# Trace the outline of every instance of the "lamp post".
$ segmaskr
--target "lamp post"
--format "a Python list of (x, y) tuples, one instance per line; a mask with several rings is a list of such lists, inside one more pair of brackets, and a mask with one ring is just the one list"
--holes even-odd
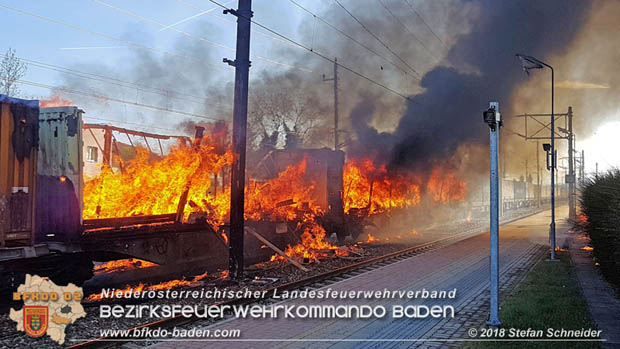
[(556, 167), (555, 154), (555, 127), (554, 104), (554, 70), (552, 66), (531, 56), (516, 54), (516, 55), (520, 60), (524, 70), (529, 76), (529, 69), (542, 69), (547, 66), (551, 71), (551, 141), (549, 150), (551, 154), (551, 208), (550, 238), (551, 248), (551, 260), (555, 260), (555, 250), (556, 246), (555, 235), (555, 171)]
[(493, 326), (500, 326), (501, 322), (499, 318), (499, 178), (498, 157), (499, 135), (500, 129), (503, 124), (499, 110), (499, 102), (491, 102), (488, 109), (483, 112), (483, 120), (490, 128), (490, 311), (488, 325)]

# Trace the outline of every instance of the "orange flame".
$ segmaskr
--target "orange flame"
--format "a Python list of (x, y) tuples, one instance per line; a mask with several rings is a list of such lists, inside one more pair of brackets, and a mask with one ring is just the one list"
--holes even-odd
[[(212, 177), (231, 164), (232, 158), (230, 151), (218, 156), (213, 150), (219, 145), (206, 135), (202, 140), (199, 148), (189, 147), (182, 144), (173, 148), (169, 155), (158, 161), (153, 161), (147, 149), (137, 147), (137, 157), (125, 165), (122, 173), (116, 173), (108, 167), (103, 167), (99, 176), (84, 185), (84, 218), (107, 218), (143, 215), (165, 214), (176, 212), (180, 196), (190, 186), (187, 202), (184, 212), (186, 220), (191, 212), (205, 212), (209, 223), (215, 226), (223, 224), (228, 218), (230, 206), (230, 188), (215, 196), (210, 190)], [(321, 213), (321, 208), (313, 202), (311, 194), (315, 187), (303, 179), (306, 169), (306, 160), (297, 164), (289, 166), (275, 178), (262, 183), (251, 181), (246, 185), (245, 218), (258, 220), (265, 218), (284, 220), (293, 220), (299, 218), (299, 214), (308, 211), (316, 215)]]
[(464, 200), (466, 193), (466, 183), (457, 179), (454, 173), (440, 168), (435, 168), (432, 172), (427, 184), (427, 189), (432, 196), (433, 200), (439, 202), (448, 203), (454, 201), (460, 201)]
[[(321, 226), (314, 221), (314, 217), (310, 214), (306, 214), (305, 218), (306, 227), (301, 237), (302, 242), (293, 246), (289, 245), (284, 252), (288, 256), (295, 259), (307, 259), (311, 261), (320, 259), (327, 255), (326, 251), (335, 249), (337, 254), (338, 247), (331, 244), (325, 240), (326, 232)], [(286, 259), (279, 255), (272, 255), (271, 261), (281, 260), (282, 261)]]
[[(418, 205), (420, 201), (420, 188), (415, 178), (401, 174), (388, 176), (386, 167), (383, 165), (377, 167), (370, 158), (365, 159), (349, 159), (345, 165), (343, 172), (344, 200), (344, 208), (347, 213), (353, 208), (368, 208), (370, 214), (384, 212), (394, 208), (400, 208)], [(372, 188), (372, 198), (371, 195), (371, 186)]]
[(186, 219), (192, 211), (202, 211), (207, 213), (207, 221), (214, 225), (222, 224), (228, 214), (230, 193), (222, 193), (216, 196), (210, 193), (211, 179), (226, 166), (231, 164), (232, 157), (229, 151), (220, 156), (213, 150), (219, 145), (206, 135), (198, 147), (192, 147), (181, 144), (173, 148), (169, 154), (159, 161), (153, 161), (148, 150), (138, 147), (136, 158), (124, 165), (122, 173), (115, 173), (108, 167), (104, 167), (98, 177), (85, 183), (83, 218), (108, 218), (141, 215), (166, 214), (176, 212), (180, 196), (190, 186), (187, 202), (184, 212)]
[(95, 265), (93, 269), (94, 273), (110, 273), (129, 270), (135, 269), (148, 268), (156, 266), (157, 264), (139, 259), (129, 258), (130, 259), (113, 260), (100, 265)]
[[(233, 156), (214, 135), (206, 135), (195, 147), (182, 144), (173, 147), (168, 155), (155, 161), (147, 149), (138, 147), (135, 159), (123, 165), (122, 173), (115, 173), (110, 167), (104, 167), (98, 177), (86, 183), (84, 187), (84, 218), (106, 218), (174, 213), (184, 192), (188, 191), (184, 215), (186, 220), (192, 212), (204, 212), (208, 223), (216, 227), (225, 223), (229, 219), (230, 199), (230, 188), (220, 189), (216, 196), (210, 184), (231, 165)], [(316, 217), (324, 213), (322, 208), (312, 199), (316, 184), (306, 176), (307, 159), (289, 166), (275, 178), (262, 182), (251, 180), (247, 183), (245, 191), (245, 219), (298, 222), (298, 230), (303, 232), (300, 245), (289, 246), (284, 253), (294, 258), (318, 259), (326, 255), (325, 250), (339, 250), (326, 240), (326, 232), (317, 222)], [(352, 209), (366, 209), (370, 215), (385, 212), (395, 208), (404, 208), (420, 204), (422, 182), (419, 177), (409, 173), (389, 173), (384, 165), (377, 166), (369, 159), (349, 159), (343, 170), (344, 210), (348, 213)], [(444, 202), (464, 200), (466, 184), (458, 180), (453, 172), (435, 169), (426, 187), (436, 201)], [(282, 259), (282, 256), (273, 256), (272, 260)], [(229, 237), (222, 235), (227, 242)]]
[(246, 218), (259, 220), (264, 218), (268, 218), (280, 220), (291, 220), (300, 219), (299, 215), (305, 212), (309, 212), (313, 215), (321, 214), (321, 209), (310, 196), (315, 188), (315, 183), (304, 180), (304, 176), (306, 173), (306, 161), (305, 159), (297, 164), (288, 166), (283, 172), (279, 173), (277, 177), (263, 183), (251, 182), (246, 188), (246, 197), (245, 202)]
[(50, 99), (40, 100), (39, 103), (40, 108), (59, 107), (67, 106), (71, 106), (74, 105), (74, 102), (69, 100), (63, 99), (62, 97), (58, 96), (52, 96)]

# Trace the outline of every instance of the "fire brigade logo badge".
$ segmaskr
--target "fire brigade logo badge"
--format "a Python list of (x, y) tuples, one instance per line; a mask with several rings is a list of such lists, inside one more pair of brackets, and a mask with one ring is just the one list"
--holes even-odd
[(48, 328), (48, 306), (23, 306), (23, 322), (24, 330), (29, 336), (34, 337), (40, 337), (45, 334)]
[(22, 301), (24, 305), (19, 311), (10, 307), (9, 318), (15, 322), (15, 330), (24, 332), (31, 337), (40, 337), (46, 335), (61, 345), (65, 343), (65, 331), (67, 326), (87, 315), (81, 304), (83, 293), (82, 289), (70, 283), (66, 286), (59, 286), (50, 280), (36, 275), (27, 274), (24, 282), (13, 294), (12, 301), (17, 302)]

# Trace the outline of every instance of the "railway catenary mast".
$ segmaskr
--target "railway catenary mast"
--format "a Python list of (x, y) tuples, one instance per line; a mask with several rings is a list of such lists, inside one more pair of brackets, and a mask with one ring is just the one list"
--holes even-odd
[(229, 270), (231, 278), (239, 279), (243, 277), (244, 269), (244, 198), (245, 176), (246, 147), (249, 73), (250, 63), (249, 59), (251, 19), (252, 15), (251, 6), (251, 0), (239, 0), (237, 10), (228, 9), (224, 10), (224, 14), (231, 13), (237, 17), (237, 41), (235, 62), (224, 58), (225, 62), (235, 67), (235, 78), (232, 139), (234, 156), (231, 173), (230, 234), (229, 257)]

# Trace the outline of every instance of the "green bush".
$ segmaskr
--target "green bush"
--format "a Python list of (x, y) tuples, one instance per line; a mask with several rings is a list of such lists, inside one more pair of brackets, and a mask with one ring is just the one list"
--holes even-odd
[(582, 189), (581, 206), (587, 220), (583, 223), (583, 228), (591, 239), (590, 244), (594, 249), (594, 256), (600, 264), (601, 270), (607, 279), (620, 287), (620, 169), (615, 169), (587, 180)]

